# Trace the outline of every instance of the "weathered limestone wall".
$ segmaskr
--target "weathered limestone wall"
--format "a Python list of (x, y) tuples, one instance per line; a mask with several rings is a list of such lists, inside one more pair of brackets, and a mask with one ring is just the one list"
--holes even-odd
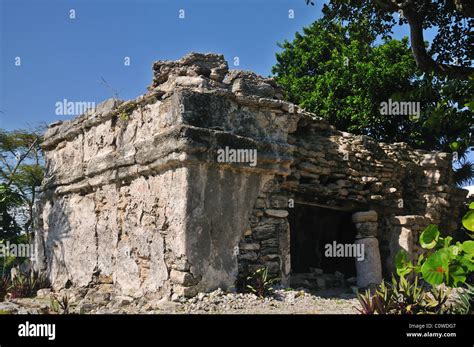
[[(265, 79), (249, 72), (229, 71), (222, 56), (210, 54), (190, 54), (175, 62), (159, 61), (154, 64), (154, 81), (147, 94), (128, 102), (109, 100), (99, 105), (97, 109), (70, 121), (54, 123), (47, 131), (43, 145), (46, 155), (47, 170), (42, 199), (38, 206), (40, 214), (35, 242), (37, 249), (36, 267), (49, 275), (56, 289), (70, 286), (81, 287), (112, 283), (118, 291), (135, 296), (148, 294), (167, 295), (192, 295), (198, 291), (233, 286), (238, 276), (262, 264), (285, 282), (290, 274), (288, 200), (330, 207), (335, 207), (354, 212), (372, 210), (378, 212), (378, 223), (373, 236), (379, 241), (383, 263), (402, 243), (406, 232), (399, 226), (404, 215), (421, 216), (434, 223), (443, 222), (448, 231), (454, 230), (457, 213), (463, 194), (449, 186), (452, 180), (449, 154), (414, 151), (403, 144), (383, 144), (366, 137), (340, 132), (323, 120), (283, 100), (282, 92), (271, 79)], [(226, 147), (234, 149), (257, 149), (257, 164), (217, 162), (217, 151)], [(395, 215), (400, 223), (394, 223)]]
[(265, 180), (265, 176), (253, 173), (242, 173), (215, 167), (210, 167), (204, 164), (199, 164), (190, 168), (188, 179), (193, 183), (188, 192), (188, 206), (186, 220), (187, 235), (186, 244), (186, 252), (189, 261), (192, 265), (190, 271), (199, 281), (191, 291), (205, 291), (209, 288), (233, 288), (238, 273), (237, 260), (239, 242), (242, 235), (242, 228), (248, 228), (251, 209)]
[[(286, 141), (288, 128), (295, 128), (297, 119), (259, 104), (260, 97), (246, 96), (247, 92), (276, 93), (271, 81), (262, 79), (251, 73), (227, 72), (226, 63), (220, 55), (190, 55), (177, 62), (155, 62), (155, 81), (149, 93), (126, 103), (109, 100), (98, 106), (96, 110), (70, 121), (54, 123), (47, 131), (43, 145), (46, 153), (47, 172), (42, 199), (38, 207), (40, 212), (39, 229), (35, 242), (37, 249), (36, 266), (49, 275), (55, 288), (113, 283), (120, 292), (135, 296), (151, 293), (190, 295), (198, 290), (233, 286), (236, 280), (238, 247), (243, 228), (249, 225), (250, 214), (262, 185), (276, 174), (289, 174), (290, 148)], [(216, 150), (224, 147), (258, 149), (258, 163), (254, 168), (245, 163), (216, 163)], [(223, 75), (206, 68), (206, 64), (216, 64), (225, 66)], [(193, 76), (201, 72), (205, 76)]]

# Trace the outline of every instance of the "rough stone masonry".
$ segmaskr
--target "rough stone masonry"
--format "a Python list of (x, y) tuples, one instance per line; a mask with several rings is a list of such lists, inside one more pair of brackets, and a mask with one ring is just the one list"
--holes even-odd
[[(147, 295), (166, 297), (172, 295), (193, 296), (199, 291), (234, 287), (239, 278), (263, 265), (284, 284), (289, 283), (292, 273), (290, 236), (293, 232), (288, 217), (293, 205), (314, 206), (350, 213), (357, 232), (354, 243), (366, 245), (364, 261), (356, 262), (358, 286), (365, 286), (378, 282), (392, 271), (393, 257), (403, 247), (413, 259), (417, 255), (416, 240), (421, 230), (430, 223), (437, 223), (446, 232), (455, 231), (465, 192), (452, 186), (451, 156), (446, 153), (413, 150), (403, 143), (378, 143), (369, 137), (339, 131), (322, 119), (284, 100), (282, 91), (273, 80), (245, 71), (229, 71), (223, 55), (190, 53), (178, 61), (158, 61), (153, 64), (154, 77), (148, 93), (130, 101), (106, 100), (95, 109), (72, 120), (50, 125), (42, 145), (46, 155), (46, 173), (41, 200), (38, 204), (35, 268), (49, 277), (55, 289), (112, 285), (117, 292), (137, 297)], [(256, 164), (217, 160), (218, 151), (226, 148), (240, 150), (257, 150)]]

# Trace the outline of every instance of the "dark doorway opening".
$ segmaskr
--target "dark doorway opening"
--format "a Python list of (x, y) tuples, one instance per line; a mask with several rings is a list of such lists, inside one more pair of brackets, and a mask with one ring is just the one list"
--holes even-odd
[(355, 261), (354, 257), (325, 257), (325, 244), (333, 244), (334, 240), (337, 244), (353, 244), (355, 240), (356, 230), (351, 220), (352, 213), (350, 212), (337, 210), (302, 204), (295, 204), (294, 209), (289, 209), (291, 266), (292, 273), (310, 273), (312, 268), (322, 269), (324, 273), (332, 274), (338, 271), (345, 275), (346, 278), (356, 276)]

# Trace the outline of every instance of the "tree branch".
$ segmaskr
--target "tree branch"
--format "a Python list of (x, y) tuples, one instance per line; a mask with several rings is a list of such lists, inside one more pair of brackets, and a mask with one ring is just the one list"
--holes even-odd
[(8, 162), (3, 155), (0, 154), (0, 160), (3, 162), (9, 173), (11, 173), (12, 169), (8, 163)]
[(10, 177), (7, 183), (7, 187), (9, 187), (13, 182), (14, 176), (15, 174), (22, 162), (28, 155), (31, 152), (38, 142), (39, 138), (35, 138), (35, 139), (30, 145), (26, 151), (26, 152), (21, 155), (18, 159), (10, 175)]
[[(393, 13), (402, 10), (403, 14), (409, 25), (410, 29), (410, 38), (411, 48), (418, 68), (422, 71), (428, 73), (434, 72), (438, 75), (458, 79), (465, 80), (474, 73), (474, 68), (466, 66), (460, 66), (438, 63), (430, 56), (426, 50), (423, 32), (423, 19), (413, 6), (413, 0), (407, 0), (403, 1), (395, 0), (373, 0), (377, 5), (385, 10)], [(463, 15), (467, 11), (472, 11), (472, 5), (466, 5), (472, 0), (458, 0), (456, 6), (457, 10), (464, 9)], [(459, 4), (463, 3), (464, 7)]]
[(432, 59), (432, 57), (427, 53), (424, 40), (423, 31), (423, 21), (419, 18), (417, 13), (410, 8), (406, 8), (403, 13), (410, 27), (410, 36), (411, 48), (418, 68), (422, 71), (427, 73), (434, 72), (439, 75), (456, 79), (466, 79), (474, 73), (474, 68), (465, 66), (460, 66), (438, 63)]

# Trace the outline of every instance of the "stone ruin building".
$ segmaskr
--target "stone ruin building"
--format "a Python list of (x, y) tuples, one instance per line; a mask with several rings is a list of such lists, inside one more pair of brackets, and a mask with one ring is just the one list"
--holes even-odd
[[(125, 295), (192, 296), (201, 291), (235, 288), (241, 278), (263, 266), (284, 285), (305, 285), (311, 288), (322, 288), (341, 285), (348, 277), (355, 277), (359, 287), (365, 287), (391, 275), (395, 253), (404, 248), (412, 258), (417, 257), (417, 236), (430, 223), (439, 224), (443, 232), (454, 232), (466, 192), (452, 186), (451, 154), (410, 149), (405, 143), (388, 144), (338, 130), (326, 121), (284, 100), (282, 91), (273, 80), (245, 71), (230, 71), (222, 55), (190, 53), (178, 61), (158, 61), (153, 64), (154, 79), (146, 94), (127, 102), (110, 99), (78, 118), (49, 125), (43, 145), (47, 165), (42, 197), (37, 207), (38, 214), (34, 264), (37, 270), (47, 274), (55, 289), (109, 285)], [(332, 243), (364, 245), (364, 260), (352, 257), (326, 257), (324, 246)], [(257, 150), (257, 161), (250, 163), (227, 156), (227, 160), (218, 160), (219, 150), (242, 154)]]

